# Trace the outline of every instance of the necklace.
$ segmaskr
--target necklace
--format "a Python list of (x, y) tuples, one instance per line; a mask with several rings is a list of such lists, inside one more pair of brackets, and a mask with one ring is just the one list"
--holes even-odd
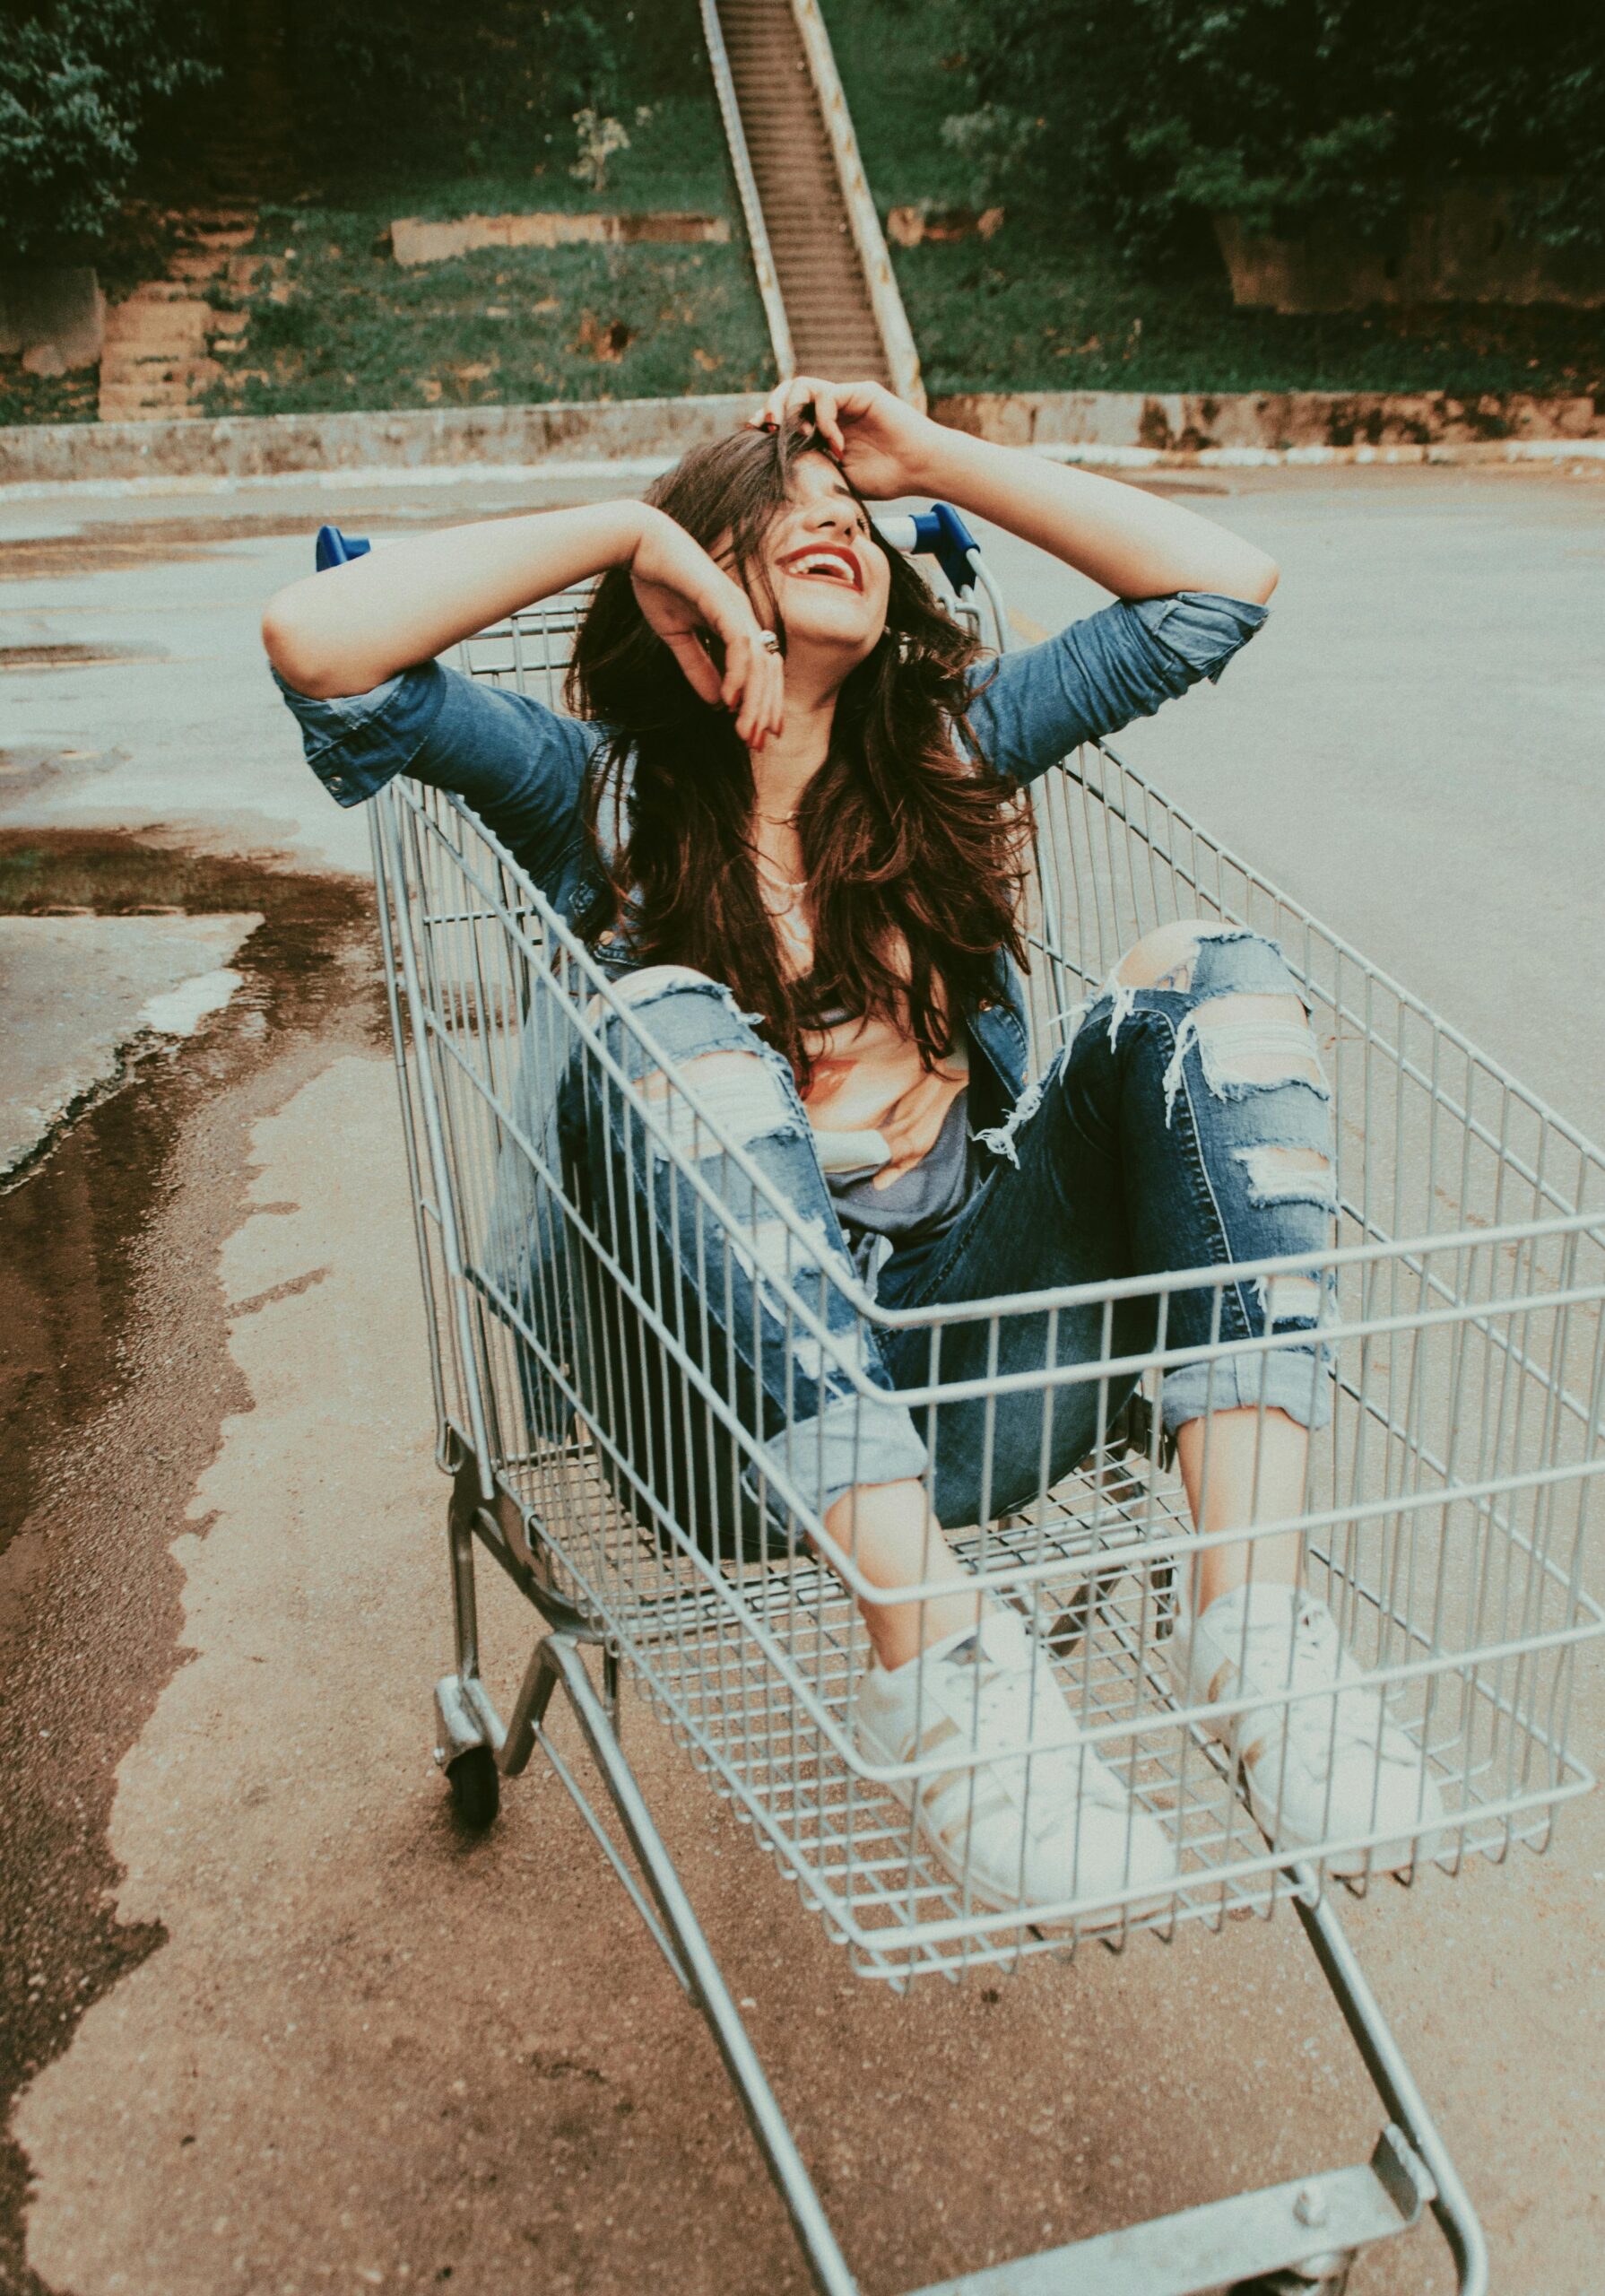
[(755, 808), (756, 818), (768, 824), (777, 826), (791, 826), (794, 824), (798, 816), (799, 807), (785, 814), (780, 815), (770, 814)]

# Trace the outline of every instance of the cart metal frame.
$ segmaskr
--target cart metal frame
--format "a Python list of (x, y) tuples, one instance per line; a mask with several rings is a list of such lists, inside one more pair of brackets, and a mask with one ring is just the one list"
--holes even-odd
[[(1385, 1595), (1399, 1637), (1377, 1644), (1375, 1675), (1416, 1695), (1422, 1741), (1464, 1786), (1444, 1866), (1546, 1842), (1552, 1806), (1593, 1782), (1567, 1746), (1573, 1655), (1605, 1622), (1581, 1584), (1587, 1500), (1604, 1448), (1605, 1160), (1578, 1134), (1120, 762), (1096, 745), (1067, 762), (1036, 796), (1042, 853), (1033, 990), (1039, 1050), (1069, 1033), (1074, 1004), (1100, 977), (1086, 934), (1106, 953), (1181, 900), (1277, 933), (1301, 978), (1358, 1044), (1360, 1088), (1343, 1113), (1363, 1155), (1391, 1111), (1372, 1091), (1378, 1060), (1419, 1094), (1344, 1202), (1347, 1235), (1332, 1269), (1364, 1295), (1338, 1316), (1362, 1358), (1349, 1384), (1358, 1443), (1372, 1425), (1388, 1457), (1429, 1462), (1432, 1491), (1390, 1469), (1381, 1499), (1353, 1476), (1309, 1518), (1310, 1545), (1340, 1588), (1358, 1585), (1343, 1555), (1376, 1533), (1394, 1580), (1417, 1574), (1418, 1526), (1467, 1509), (1477, 1527), (1462, 1644), (1426, 1626), (1418, 1596)], [(448, 1511), (455, 1666), (436, 1687), (437, 1754), (464, 1821), (485, 1825), (538, 1744), (586, 1820), (664, 1959), (707, 2022), (820, 2291), (849, 2296), (857, 2286), (626, 1755), (620, 1735), (620, 1670), (627, 1668), (864, 1970), (900, 1986), (922, 1970), (1011, 1967), (1036, 1952), (1074, 1952), (1081, 1929), (1046, 1935), (1027, 1917), (992, 1922), (916, 1890), (905, 1832), (901, 1883), (854, 1892), (896, 1829), (854, 1837), (855, 1781), (842, 1818), (826, 1775), (841, 1747), (835, 1678), (791, 1668), (810, 1717), (811, 1798), (783, 1779), (785, 1731), (770, 1726), (762, 1759), (731, 1752), (753, 1735), (752, 1648), (785, 1673), (778, 1618), (850, 1609), (846, 1591), (817, 1563), (733, 1590), (717, 1567), (681, 1557), (655, 1576), (578, 1446), (509, 1440), (509, 1364), (524, 1347), (473, 1265), (461, 1046), (506, 1023), (509, 989), (485, 961), (486, 936), (521, 939), (524, 961), (562, 962), (571, 984), (608, 993), (534, 886), (457, 800), (396, 782), (371, 809), (376, 880)], [(1370, 2161), (1231, 2197), (931, 2286), (921, 2296), (1166, 2296), (1343, 2289), (1355, 2254), (1434, 2213), (1467, 2296), (1488, 2288), (1487, 2248), (1471, 2203), (1335, 1913), (1324, 1858), (1290, 1865), (1218, 1816), (1235, 1791), (1216, 1749), (1182, 1726), (1176, 1738), (1217, 1814), (1204, 1853), (1208, 1886), (1180, 1890), (1166, 1920), (1124, 1924), (1169, 1936), (1183, 1919), (1292, 1904), (1386, 2116)], [(1074, 1494), (1019, 1529), (1020, 1583), (1078, 1569), (1083, 1644), (1103, 1633), (1141, 1669), (1185, 1526), (1151, 1415), (1139, 1406), (1105, 1434)], [(551, 601), (463, 649), (466, 668), (553, 699), (583, 596)], [(482, 1678), (474, 1561), (482, 1548), (538, 1613), (542, 1628), (505, 1723)], [(953, 607), (1008, 644), (998, 589), (948, 513), (888, 527), (904, 548), (942, 549)], [(1415, 1358), (1441, 1329), (1455, 1366), (1454, 1408), (1499, 1420), (1468, 1460), (1433, 1454)], [(1446, 1212), (1397, 1227), (1423, 1141), (1427, 1199), (1456, 1156), (1463, 1185)], [(559, 1692), (595, 1767), (602, 1807), (551, 1729)]]

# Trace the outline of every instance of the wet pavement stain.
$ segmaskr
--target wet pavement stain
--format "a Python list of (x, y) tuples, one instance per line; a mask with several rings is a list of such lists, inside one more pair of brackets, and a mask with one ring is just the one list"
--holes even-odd
[(147, 563), (162, 567), (212, 559), (228, 542), (308, 534), (308, 513), (302, 509), (289, 513), (190, 518), (130, 518), (117, 524), (100, 522), (84, 529), (48, 535), (20, 536), (8, 542), (0, 562), (0, 579), (41, 579), (114, 571)]
[[(302, 506), (290, 510), (190, 518), (128, 517), (116, 523), (101, 522), (74, 532), (19, 536), (7, 542), (0, 557), (0, 580), (67, 578), (133, 568), (147, 563), (162, 567), (212, 559), (227, 544), (295, 535), (309, 541), (325, 511)], [(521, 515), (521, 506), (499, 504), (482, 509), (409, 504), (384, 496), (368, 502), (343, 500), (337, 518), (347, 530), (360, 533), (376, 526), (386, 531), (426, 531), (462, 524), (465, 518)]]
[[(169, 1553), (200, 1473), (214, 1455), (223, 1416), (249, 1404), (228, 1352), (218, 1252), (241, 1217), (249, 1126), (337, 1057), (382, 1048), (386, 1024), (369, 889), (358, 880), (297, 875), (257, 858), (158, 850), (121, 836), (32, 833), (0, 839), (0, 910), (260, 909), (266, 920), (239, 954), (245, 987), (195, 1038), (146, 1056), (109, 1096), (61, 1132), (29, 1174), (0, 1196), (0, 2108), (69, 2044), (80, 2016), (163, 1941), (160, 1926), (116, 1918), (119, 1870), (108, 1839), (117, 1768), (183, 1656), (178, 1570)], [(0, 2291), (6, 2296), (48, 2296), (25, 2262), (26, 2159), (0, 2138)]]
[(367, 878), (301, 874), (282, 852), (243, 854), (160, 847), (134, 834), (100, 830), (0, 830), (0, 915), (42, 915), (81, 909), (101, 915), (238, 912), (243, 909), (260, 909), (267, 920), (256, 945), (275, 950), (256, 989), (257, 1008), (285, 1014), (306, 1001), (310, 976), (333, 959), (320, 945), (337, 928), (372, 925), (372, 895)]
[(127, 752), (120, 749), (105, 750), (71, 747), (23, 746), (0, 747), (0, 803), (31, 796), (53, 782), (90, 773), (108, 773), (127, 761)]
[(152, 645), (91, 643), (60, 641), (33, 644), (0, 645), (0, 673), (98, 666), (164, 661), (169, 658), (166, 648)]

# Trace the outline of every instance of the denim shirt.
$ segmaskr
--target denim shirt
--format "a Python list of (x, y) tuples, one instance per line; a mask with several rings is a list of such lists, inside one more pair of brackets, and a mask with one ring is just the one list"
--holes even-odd
[[(587, 777), (606, 728), (565, 718), (540, 701), (430, 663), (412, 667), (363, 695), (318, 701), (279, 684), (300, 725), (308, 760), (338, 804), (360, 804), (403, 772), (462, 797), (523, 868), (565, 924), (571, 921), (594, 867), (583, 821)], [(967, 718), (977, 746), (992, 765), (1026, 787), (1086, 740), (1110, 733), (1220, 671), (1266, 619), (1263, 607), (1211, 594), (1186, 593), (1109, 605), (1039, 645), (980, 668)], [(460, 1246), (470, 1283), (525, 1341), (516, 1354), (530, 1439), (565, 1440), (576, 1405), (572, 1370), (586, 1343), (568, 1306), (584, 1277), (566, 1265), (568, 1236), (521, 1136), (550, 1170), (560, 1161), (561, 1077), (552, 1074), (551, 1048), (568, 1040), (561, 1016), (551, 1010), (551, 983), (536, 972), (509, 1098), (511, 1128), (500, 1144), (488, 1206), (459, 1206)], [(1023, 986), (1007, 959), (999, 959), (996, 993), (966, 1013), (971, 1045), (971, 1125), (1005, 1124), (1025, 1086), (1029, 1055)], [(593, 950), (597, 966), (616, 976), (636, 962), (624, 935)]]
[[(329, 700), (304, 698), (278, 679), (285, 700), (299, 722), (308, 761), (338, 804), (351, 807), (369, 799), (401, 772), (457, 794), (472, 807), (567, 923), (588, 884), (592, 863), (584, 830), (584, 801), (589, 768), (609, 729), (560, 715), (533, 696), (499, 689), (433, 662), (410, 668), (363, 695)], [(1265, 607), (1217, 594), (1184, 592), (1158, 598), (1113, 603), (1042, 643), (976, 667), (967, 721), (980, 752), (995, 770), (1027, 787), (1086, 740), (1100, 737), (1154, 711), (1206, 676), (1213, 682), (1267, 618)], [(1002, 1122), (1025, 1086), (1028, 1056), (1024, 987), (1011, 961), (999, 955), (995, 994), (965, 1014), (972, 1043), (992, 1072), (990, 1116)], [(598, 965), (617, 976), (635, 962), (623, 939), (594, 951)]]

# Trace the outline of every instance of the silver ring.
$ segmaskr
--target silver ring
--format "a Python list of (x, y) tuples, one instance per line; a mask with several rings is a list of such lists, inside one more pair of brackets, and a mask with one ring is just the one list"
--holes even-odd
[(759, 641), (762, 648), (769, 654), (778, 654), (780, 648), (780, 641), (776, 632), (768, 629), (760, 631)]

